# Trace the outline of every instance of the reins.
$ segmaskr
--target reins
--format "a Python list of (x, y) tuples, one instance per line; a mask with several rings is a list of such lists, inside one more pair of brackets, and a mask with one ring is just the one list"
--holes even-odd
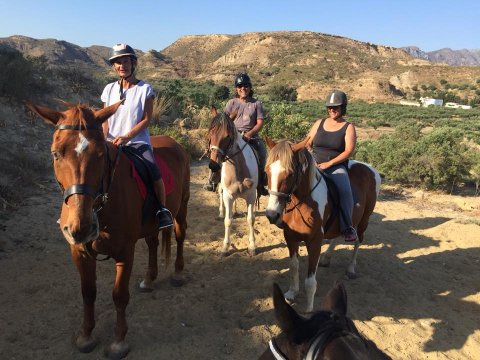
[[(336, 338), (349, 335), (353, 335), (357, 337), (359, 336), (350, 330), (345, 317), (340, 317), (334, 311), (330, 311), (328, 320), (321, 324), (315, 335), (311, 340), (305, 355), (301, 360), (314, 360), (321, 354), (322, 354), (328, 344)], [(277, 360), (288, 360), (288, 358), (277, 343), (273, 337), (269, 342), (269, 348), (273, 356)]]
[[(113, 182), (116, 168), (118, 164), (121, 153), (123, 149), (123, 146), (119, 146), (113, 164), (110, 162), (109, 149), (106, 141), (104, 145), (106, 152), (105, 160), (109, 174), (104, 191), (105, 175), (105, 170), (102, 177), (100, 190), (96, 190), (87, 184), (82, 183), (78, 184), (74, 184), (65, 189), (58, 179), (55, 174), (55, 179), (61, 190), (63, 195), (63, 200), (66, 205), (69, 197), (75, 194), (88, 195), (94, 199), (94, 203), (93, 211), (97, 213), (102, 210), (105, 205), (108, 201), (108, 193)], [(91, 125), (75, 125), (61, 124), (56, 126), (56, 130), (62, 130), (85, 131), (93, 130), (102, 131), (101, 126), (97, 124)], [(83, 244), (84, 251), (92, 258), (98, 261), (104, 261), (110, 259), (110, 255), (102, 259), (97, 259), (93, 252), (91, 241), (88, 242)]]

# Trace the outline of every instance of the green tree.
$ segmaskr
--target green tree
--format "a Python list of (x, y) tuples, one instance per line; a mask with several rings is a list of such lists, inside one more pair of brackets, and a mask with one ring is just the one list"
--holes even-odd
[(276, 101), (296, 101), (297, 99), (297, 92), (295, 88), (284, 85), (274, 85), (269, 89), (268, 94), (271, 100)]

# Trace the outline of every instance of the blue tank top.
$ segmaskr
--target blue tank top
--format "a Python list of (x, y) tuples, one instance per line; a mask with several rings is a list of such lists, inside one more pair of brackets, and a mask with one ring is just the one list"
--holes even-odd
[(325, 119), (323, 119), (319, 125), (318, 129), (314, 137), (312, 145), (314, 156), (317, 163), (321, 163), (326, 162), (336, 157), (345, 150), (345, 138), (346, 130), (350, 122), (345, 122), (344, 126), (336, 131), (325, 131), (324, 126)]

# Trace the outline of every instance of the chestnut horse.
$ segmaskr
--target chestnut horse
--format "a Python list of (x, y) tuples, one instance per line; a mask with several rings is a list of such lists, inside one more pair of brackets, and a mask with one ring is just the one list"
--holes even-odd
[[(44, 107), (26, 103), (29, 108), (55, 127), (51, 149), (55, 177), (63, 192), (64, 199), (59, 223), (61, 231), (70, 245), (71, 256), (80, 274), (83, 300), (83, 322), (76, 340), (78, 350), (90, 353), (97, 343), (92, 334), (95, 324), (94, 305), (96, 297), (96, 254), (103, 254), (115, 259), (116, 275), (112, 295), (117, 313), (114, 341), (109, 348), (109, 357), (121, 358), (128, 354), (129, 346), (125, 341), (127, 330), (125, 312), (129, 299), (129, 283), (134, 257), (136, 239), (144, 237), (149, 249), (148, 269), (141, 285), (141, 290), (151, 290), (158, 273), (157, 264), (158, 230), (155, 216), (142, 220), (143, 199), (136, 181), (132, 176), (131, 162), (117, 147), (105, 140), (101, 124), (114, 114), (120, 103), (95, 111), (82, 105), (70, 105), (66, 111), (60, 112)], [(190, 178), (189, 157), (182, 147), (171, 138), (164, 136), (150, 138), (155, 153), (159, 155), (172, 171), (175, 184), (173, 190), (167, 197), (167, 207), (175, 218), (174, 228), (177, 244), (175, 271), (171, 281), (178, 285), (182, 285), (182, 271), (184, 266), (183, 247), (187, 225), (186, 220)], [(162, 245), (168, 264), (171, 248), (171, 228), (162, 230)]]
[[(313, 311), (313, 303), (317, 285), (316, 278), (316, 270), (321, 260), (321, 265), (328, 266), (335, 244), (334, 238), (340, 236), (338, 217), (330, 218), (334, 206), (328, 190), (326, 182), (316, 165), (312, 155), (305, 147), (307, 139), (296, 145), (284, 140), (276, 143), (267, 138), (267, 144), (270, 149), (266, 167), (270, 195), (266, 211), (266, 215), (270, 223), (274, 224), (283, 229), (285, 239), (289, 250), (291, 282), (289, 290), (284, 296), (292, 302), (299, 291), (298, 256), (299, 243), (303, 241), (306, 246), (308, 254), (308, 272), (305, 282), (307, 297), (306, 312)], [(355, 242), (352, 259), (347, 269), (347, 277), (352, 278), (356, 277), (355, 268), (359, 245), (363, 240), (370, 216), (374, 210), (380, 186), (380, 175), (376, 170), (365, 164), (350, 160), (348, 172), (355, 201), (353, 212), (353, 224), (357, 228), (358, 238)], [(320, 252), (323, 239), (331, 239), (329, 248), (324, 257), (320, 259)]]
[(347, 310), (347, 294), (343, 284), (337, 283), (327, 294), (320, 311), (316, 312), (310, 319), (302, 317), (286, 302), (278, 285), (274, 283), (273, 298), (275, 314), (280, 326), (282, 333), (269, 341), (269, 348), (260, 356), (260, 360), (298, 360), (302, 359), (309, 360), (321, 360), (325, 359), (340, 360), (387, 360), (391, 358), (380, 350), (373, 341), (367, 339), (359, 333), (352, 320), (346, 316)]
[(219, 217), (224, 219), (225, 233), (222, 254), (227, 255), (231, 244), (230, 235), (233, 218), (233, 207), (236, 199), (241, 198), (245, 200), (247, 204), (247, 221), (250, 229), (249, 236), (248, 252), (251, 256), (256, 254), (255, 235), (254, 231), (255, 213), (254, 207), (257, 198), (258, 172), (258, 167), (256, 158), (252, 148), (241, 136), (230, 117), (224, 112), (218, 113), (216, 109), (212, 107), (212, 120), (208, 130), (210, 159), (209, 168), (213, 171), (213, 175), (221, 173), (221, 185), (219, 189)]

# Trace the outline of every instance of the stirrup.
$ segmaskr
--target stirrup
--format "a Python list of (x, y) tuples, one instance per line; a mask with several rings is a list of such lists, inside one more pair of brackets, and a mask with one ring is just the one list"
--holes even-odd
[(356, 228), (350, 227), (346, 229), (343, 234), (346, 242), (352, 242), (357, 240), (357, 233), (355, 229)]
[(209, 182), (210, 183), (207, 183), (203, 185), (203, 189), (208, 191), (215, 192), (217, 187), (217, 184)]
[(158, 228), (159, 230), (173, 226), (173, 217), (171, 213), (167, 208), (163, 207), (157, 211), (156, 216), (158, 218), (159, 222), (159, 226)]

